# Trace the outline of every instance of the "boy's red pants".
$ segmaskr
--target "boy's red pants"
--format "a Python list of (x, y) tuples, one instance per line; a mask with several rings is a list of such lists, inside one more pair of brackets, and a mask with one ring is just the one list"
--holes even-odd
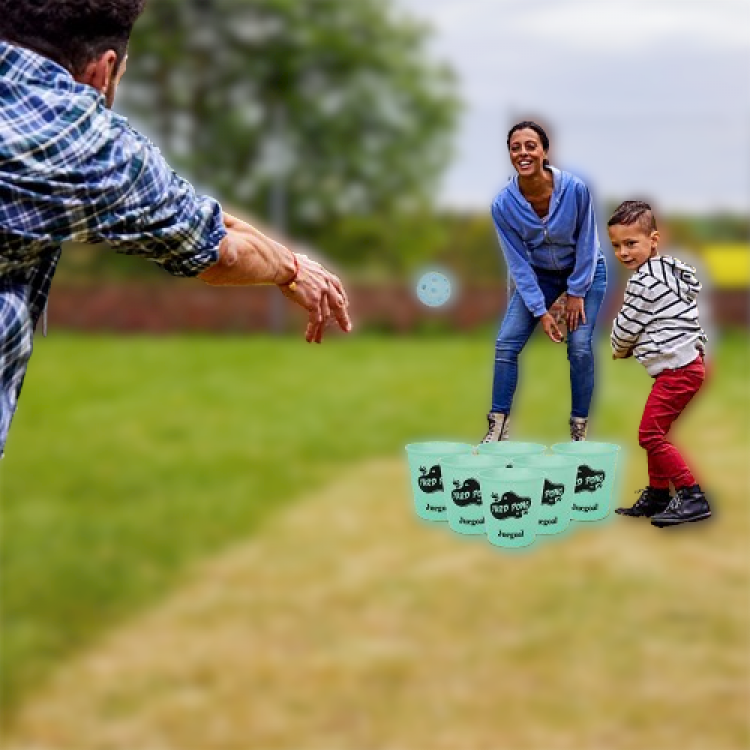
[(665, 370), (657, 375), (646, 403), (639, 430), (639, 445), (647, 451), (648, 461), (649, 484), (655, 488), (668, 488), (670, 482), (678, 489), (696, 484), (696, 480), (678, 450), (666, 438), (672, 424), (682, 412), (701, 387), (705, 378), (705, 370), (703, 357), (699, 355), (692, 363), (676, 370)]

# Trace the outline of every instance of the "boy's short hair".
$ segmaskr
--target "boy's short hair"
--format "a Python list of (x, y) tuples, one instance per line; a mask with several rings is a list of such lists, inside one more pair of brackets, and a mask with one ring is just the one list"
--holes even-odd
[(617, 207), (608, 221), (607, 226), (620, 225), (629, 225), (637, 223), (644, 232), (649, 233), (657, 230), (657, 226), (654, 214), (650, 205), (644, 201), (624, 201)]

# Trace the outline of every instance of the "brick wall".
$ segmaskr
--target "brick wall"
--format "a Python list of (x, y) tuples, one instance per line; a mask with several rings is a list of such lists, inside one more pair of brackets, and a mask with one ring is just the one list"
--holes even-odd
[[(283, 300), (278, 304), (279, 292), (273, 287), (233, 288), (216, 289), (196, 281), (175, 279), (164, 283), (103, 283), (93, 286), (54, 284), (50, 298), (49, 323), (51, 328), (98, 332), (142, 332), (158, 334), (178, 331), (259, 332), (271, 330), (275, 316), (282, 310), (284, 327), (289, 330), (304, 328), (305, 313)], [(424, 307), (406, 285), (377, 285), (360, 283), (348, 285), (352, 316), (359, 329), (368, 327), (404, 333), (426, 326), (436, 326), (459, 330), (468, 330), (479, 325), (498, 321), (505, 308), (505, 288), (500, 285), (464, 287), (457, 302), (436, 310)], [(713, 292), (712, 307), (716, 325), (748, 325), (750, 318), (749, 298), (746, 290), (726, 290)], [(612, 320), (622, 296), (614, 293), (609, 295), (601, 314), (603, 320)]]

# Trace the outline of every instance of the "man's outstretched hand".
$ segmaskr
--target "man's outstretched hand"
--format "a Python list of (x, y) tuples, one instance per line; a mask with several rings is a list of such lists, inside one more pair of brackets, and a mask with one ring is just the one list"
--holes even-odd
[(290, 285), (279, 285), (283, 295), (308, 311), (308, 321), (305, 339), (309, 342), (321, 343), (326, 327), (335, 320), (343, 331), (349, 332), (352, 326), (348, 311), (348, 299), (340, 279), (318, 263), (301, 254), (297, 254), (299, 269), (295, 282)]
[(344, 332), (349, 332), (352, 326), (348, 311), (348, 299), (340, 279), (317, 262), (302, 254), (296, 254), (255, 227), (224, 212), (224, 222), (227, 233), (219, 248), (219, 261), (198, 275), (206, 284), (217, 286), (242, 286), (264, 284), (276, 284), (287, 298), (304, 308), (308, 313), (308, 321), (305, 338), (309, 342), (321, 343), (325, 329), (334, 320)]

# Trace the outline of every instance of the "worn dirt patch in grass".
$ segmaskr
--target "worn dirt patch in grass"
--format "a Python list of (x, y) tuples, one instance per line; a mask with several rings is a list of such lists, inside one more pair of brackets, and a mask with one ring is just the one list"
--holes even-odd
[(53, 680), (23, 708), (3, 746), (11, 750), (191, 750), (278, 749), (499, 750), (734, 749), (746, 746), (748, 690), (747, 512), (735, 476), (724, 478), (722, 514), (712, 523), (665, 531), (625, 519), (583, 526), (563, 537), (546, 539), (522, 554), (499, 551), (479, 538), (458, 538), (445, 525), (420, 522), (413, 516), (405, 467), (399, 459), (354, 467), (333, 484), (273, 519), (257, 538), (192, 571), (185, 585), (159, 607), (137, 618), (58, 671)]

